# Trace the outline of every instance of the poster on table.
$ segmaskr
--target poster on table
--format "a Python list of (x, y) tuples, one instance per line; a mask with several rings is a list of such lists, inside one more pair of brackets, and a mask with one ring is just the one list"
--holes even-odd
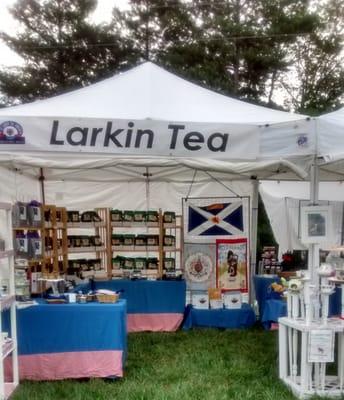
[(191, 198), (183, 199), (184, 241), (190, 243), (216, 243), (216, 239), (223, 239), (249, 237), (249, 197), (211, 197), (207, 198)]
[(217, 287), (222, 289), (223, 291), (230, 290), (248, 291), (248, 245), (247, 238), (240, 238), (238, 239), (217, 239), (216, 243)]
[(184, 248), (185, 271), (184, 276), (186, 281), (187, 289), (192, 290), (207, 290), (208, 288), (215, 287), (216, 283), (216, 244), (201, 244), (185, 243)]

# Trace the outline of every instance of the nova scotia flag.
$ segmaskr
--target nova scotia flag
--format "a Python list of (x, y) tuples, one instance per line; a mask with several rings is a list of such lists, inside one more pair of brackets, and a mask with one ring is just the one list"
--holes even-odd
[(187, 224), (188, 231), (188, 235), (193, 236), (239, 236), (244, 234), (243, 204), (241, 200), (229, 203), (216, 203), (205, 206), (197, 206), (189, 203), (188, 208), (188, 226)]

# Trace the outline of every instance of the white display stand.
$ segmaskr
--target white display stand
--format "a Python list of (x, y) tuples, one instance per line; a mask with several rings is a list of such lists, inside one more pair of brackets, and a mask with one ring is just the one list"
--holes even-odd
[(329, 296), (334, 291), (336, 280), (330, 277), (334, 271), (330, 264), (322, 264), (315, 274), (315, 280), (311, 281), (308, 276), (290, 281), (288, 293), (288, 316), (279, 319), (279, 376), (292, 390), (295, 395), (300, 398), (306, 398), (315, 395), (327, 397), (340, 397), (344, 395), (344, 321), (341, 317), (329, 318)]
[[(330, 397), (341, 397), (344, 393), (344, 322), (340, 319), (328, 319), (326, 326), (321, 321), (308, 323), (303, 319), (295, 319), (287, 317), (279, 318), (279, 376), (292, 390), (295, 395), (300, 398), (306, 398), (314, 395)], [(331, 375), (327, 375), (328, 364), (333, 363), (334, 360), (338, 361), (336, 371), (331, 373)], [(333, 342), (329, 341), (327, 337), (333, 334)], [(323, 346), (320, 345), (322, 339), (324, 341)], [(314, 337), (319, 339), (314, 341)]]
[[(3, 333), (3, 329), (0, 317), (0, 347), (2, 351), (0, 366), (0, 400), (8, 399), (18, 385), (19, 381), (18, 370), (18, 359), (17, 344), (16, 321), (15, 296), (14, 267), (14, 254), (12, 242), (12, 228), (11, 215), (12, 209), (11, 204), (4, 203), (0, 203), (0, 209), (1, 213), (5, 212), (5, 216), (6, 225), (1, 230), (6, 241), (5, 251), (0, 251), (0, 259), (5, 259), (9, 272), (9, 284), (7, 289), (7, 293), (2, 293), (2, 289), (1, 287), (0, 306), (1, 313), (5, 310), (10, 309), (10, 318), (11, 328), (6, 339)], [(5, 382), (4, 366), (5, 360), (8, 356), (11, 356), (12, 368), (13, 374), (11, 382)]]

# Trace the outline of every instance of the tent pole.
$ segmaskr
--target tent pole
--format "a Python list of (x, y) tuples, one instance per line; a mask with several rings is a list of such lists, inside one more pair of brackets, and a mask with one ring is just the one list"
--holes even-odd
[(259, 182), (256, 177), (251, 177), (252, 189), (252, 206), (251, 229), (251, 236), (250, 240), (251, 244), (250, 264), (249, 283), (249, 294), (250, 302), (252, 302), (254, 298), (253, 287), (253, 277), (256, 273), (256, 268), (257, 246), (257, 236), (258, 214), (258, 199), (259, 193), (258, 195)]
[[(310, 178), (310, 205), (318, 205), (319, 187), (319, 174), (316, 155), (313, 162), (311, 167)], [(308, 265), (308, 269), (310, 273), (311, 281), (317, 285), (317, 269), (318, 271), (320, 261), (319, 256), (319, 244), (310, 244), (309, 247)]]
[(45, 191), (44, 184), (45, 176), (44, 178), (43, 168), (40, 168), (40, 174), (39, 178), (41, 189), (41, 196), (43, 205), (45, 205)]

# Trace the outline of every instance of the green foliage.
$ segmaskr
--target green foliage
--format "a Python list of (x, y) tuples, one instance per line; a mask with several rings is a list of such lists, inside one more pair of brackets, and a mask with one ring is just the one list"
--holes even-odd
[(111, 72), (127, 64), (129, 47), (118, 39), (120, 38), (112, 33), (109, 26), (91, 24), (88, 20), (89, 15), (94, 11), (97, 4), (97, 0), (18, 0), (13, 7), (11, 13), (20, 24), (21, 30), (15, 37), (2, 32), (0, 37), (15, 51), (24, 59), (24, 66), (11, 71), (0, 71), (0, 90), (6, 94), (9, 102), (22, 102), (50, 96), (64, 91), (83, 86), (106, 76)]
[(90, 22), (90, 17), (97, 4), (97, 0), (18, 0), (11, 11), (20, 25), (20, 32), (16, 36), (1, 33), (0, 37), (24, 59), (24, 66), (14, 70), (0, 71), (0, 90), (6, 97), (1, 103), (23, 102), (52, 95), (86, 85), (145, 60), (155, 61), (173, 72), (211, 89), (255, 103), (281, 108), (281, 97), (285, 108), (312, 114), (316, 114), (336, 108), (343, 102), (344, 82), (343, 62), (344, 12), (344, 0), (218, 0), (214, 1), (194, 0), (129, 0), (129, 8), (126, 12), (114, 7), (112, 21), (108, 24), (96, 25)]
[(277, 244), (272, 231), (271, 227), (261, 196), (259, 196), (258, 209), (258, 215), (257, 238), (257, 261), (261, 258), (262, 251), (264, 246), (276, 246)]

